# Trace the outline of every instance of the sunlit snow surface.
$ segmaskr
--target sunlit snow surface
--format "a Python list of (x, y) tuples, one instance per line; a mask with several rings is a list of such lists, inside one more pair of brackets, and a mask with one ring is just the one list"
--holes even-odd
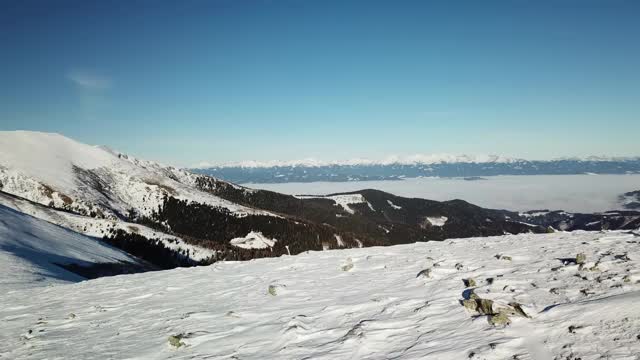
[(246, 184), (251, 187), (292, 194), (328, 194), (353, 191), (364, 189), (376, 189), (388, 192), (398, 196), (422, 198), (441, 201), (456, 199), (461, 199), (483, 207), (521, 211), (545, 209), (560, 210), (575, 212), (599, 212), (623, 208), (619, 196), (623, 193), (640, 189), (640, 175), (523, 175), (521, 176), (501, 176), (483, 177), (487, 180), (468, 181), (458, 178), (412, 178), (399, 181), (366, 181), (265, 184)]
[[(473, 352), (473, 359), (637, 359), (640, 352), (640, 238), (633, 234), (579, 232), (450, 240), (388, 247), (336, 250), (244, 262), (217, 263), (212, 266), (102, 278), (74, 284), (18, 290), (2, 285), (0, 296), (0, 359), (68, 358), (81, 359), (468, 359)], [(478, 296), (505, 304), (516, 300), (532, 318), (513, 318), (513, 324), (501, 330), (490, 326), (485, 316), (477, 316), (460, 305), (466, 277), (476, 279)], [(597, 265), (597, 270), (579, 270), (577, 265), (565, 265), (558, 259), (575, 257), (581, 251), (587, 257), (586, 269)], [(178, 348), (169, 345), (168, 336), (181, 334), (184, 345)], [(430, 277), (415, 277), (423, 269), (431, 269)]]

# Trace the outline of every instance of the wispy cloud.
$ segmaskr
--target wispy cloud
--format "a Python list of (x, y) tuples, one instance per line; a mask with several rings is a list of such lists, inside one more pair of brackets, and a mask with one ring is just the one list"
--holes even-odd
[(111, 79), (93, 72), (80, 70), (73, 70), (66, 73), (66, 78), (79, 87), (83, 89), (90, 90), (106, 90), (111, 88), (113, 84)]

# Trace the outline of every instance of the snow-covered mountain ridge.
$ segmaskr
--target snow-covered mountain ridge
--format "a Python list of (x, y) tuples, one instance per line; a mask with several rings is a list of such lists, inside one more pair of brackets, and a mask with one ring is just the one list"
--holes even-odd
[(363, 158), (357, 158), (345, 160), (321, 160), (313, 158), (309, 158), (294, 160), (277, 160), (259, 161), (253, 160), (234, 162), (219, 163), (201, 162), (192, 168), (198, 169), (235, 167), (242, 168), (298, 167), (318, 167), (341, 166), (366, 166), (409, 165), (454, 164), (460, 163), (475, 164), (489, 164), (493, 163), (500, 164), (538, 162), (573, 161), (580, 162), (623, 162), (640, 160), (640, 157), (626, 156), (595, 156), (573, 157), (561, 157), (548, 160), (533, 160), (489, 154), (472, 155), (460, 154), (462, 155), (450, 154), (416, 154), (405, 156), (390, 156), (379, 160)]
[(408, 165), (450, 163), (509, 163), (525, 161), (526, 160), (496, 155), (465, 155), (443, 154), (416, 154), (408, 156), (391, 156), (380, 160), (376, 160), (363, 158), (357, 158), (346, 160), (331, 160), (329, 161), (310, 158), (295, 160), (283, 160), (257, 161), (253, 160), (245, 161), (216, 164), (205, 162), (199, 164), (194, 168), (231, 167), (254, 168), (279, 167), (313, 167), (336, 166), (380, 165)]
[(167, 194), (178, 199), (198, 202), (227, 209), (238, 216), (258, 213), (262, 214), (266, 213), (232, 203), (202, 191), (198, 191), (194, 186), (198, 176), (183, 170), (133, 158), (102, 147), (86, 145), (57, 134), (23, 131), (0, 132), (0, 190), (45, 205), (73, 211), (85, 215), (110, 219), (123, 218), (132, 210), (139, 216), (151, 216), (152, 212), (157, 210)]
[(530, 359), (534, 360), (599, 359), (636, 359), (640, 351), (640, 236), (622, 232), (576, 232), (536, 235), (528, 234), (483, 238), (459, 239), (384, 247), (317, 252), (244, 262), (222, 262), (210, 266), (103, 278), (74, 284), (26, 289), (4, 288), (0, 295), (0, 357), (10, 359), (67, 358), (98, 359), (175, 359), (179, 358), (280, 359)]
[[(24, 131), (0, 131), (0, 203), (17, 210), (27, 212), (32, 215), (89, 236), (114, 237), (113, 244), (137, 249), (144, 254), (140, 241), (146, 239), (153, 243), (155, 253), (173, 252), (180, 264), (214, 261), (220, 252), (197, 239), (184, 240), (189, 234), (175, 234), (170, 224), (157, 218), (169, 199), (179, 202), (185, 206), (202, 206), (220, 214), (220, 220), (232, 218), (240, 219), (252, 216), (263, 218), (281, 218), (275, 214), (229, 201), (212, 194), (212, 190), (219, 185), (237, 189), (242, 192), (249, 190), (202, 175), (197, 175), (184, 170), (134, 158), (107, 148), (83, 144), (58, 134)], [(206, 181), (207, 190), (202, 190), (201, 181)], [(173, 265), (175, 260), (170, 260), (161, 266)], [(209, 240), (224, 242), (224, 237)], [(248, 226), (245, 235), (253, 229)]]

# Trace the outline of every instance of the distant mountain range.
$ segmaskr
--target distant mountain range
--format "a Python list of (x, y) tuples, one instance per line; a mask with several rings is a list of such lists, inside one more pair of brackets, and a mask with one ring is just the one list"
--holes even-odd
[[(640, 225), (640, 213), (631, 211), (596, 214), (572, 214), (560, 211), (538, 211), (527, 213), (487, 209), (459, 200), (439, 202), (424, 199), (406, 198), (375, 190), (366, 190), (322, 196), (292, 196), (269, 191), (251, 189), (212, 177), (133, 158), (109, 149), (83, 144), (57, 134), (30, 132), (0, 132), (0, 205), (103, 241), (128, 253), (157, 268), (207, 264), (221, 260), (241, 260), (301, 253), (307, 251), (400, 244), (421, 241), (521, 233), (541, 233), (559, 230), (637, 229)], [(84, 263), (67, 262), (65, 269), (75, 269), (78, 274), (94, 273), (89, 269), (79, 269)], [(0, 214), (0, 221), (13, 221), (11, 217)], [(90, 267), (103, 266), (98, 263), (91, 263)], [(107, 268), (118, 267), (110, 263)]]
[(527, 160), (493, 156), (484, 156), (478, 157), (433, 155), (435, 156), (420, 156), (401, 159), (388, 159), (383, 161), (355, 160), (340, 162), (323, 162), (312, 160), (281, 162), (255, 162), (235, 163), (218, 166), (205, 166), (193, 169), (192, 172), (212, 176), (236, 183), (273, 183), (329, 181), (334, 182), (384, 180), (400, 180), (404, 178), (427, 177), (460, 177), (469, 180), (478, 180), (483, 176), (510, 175), (559, 175), (582, 174), (640, 174), (640, 157), (631, 158), (601, 157), (573, 158), (550, 160)]

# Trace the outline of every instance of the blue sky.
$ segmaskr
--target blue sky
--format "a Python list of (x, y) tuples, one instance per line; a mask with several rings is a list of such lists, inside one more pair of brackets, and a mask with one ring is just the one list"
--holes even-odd
[(140, 157), (185, 166), (203, 161), (220, 162), (247, 160), (295, 159), (313, 157), (324, 160), (429, 153), (498, 154), (536, 159), (564, 156), (609, 155), (640, 155), (640, 2), (634, 0), (480, 1), (232, 1), (24, 1), (4, 0), (0, 14), (0, 125), (1, 130), (23, 129), (58, 132), (87, 143), (103, 144)]

